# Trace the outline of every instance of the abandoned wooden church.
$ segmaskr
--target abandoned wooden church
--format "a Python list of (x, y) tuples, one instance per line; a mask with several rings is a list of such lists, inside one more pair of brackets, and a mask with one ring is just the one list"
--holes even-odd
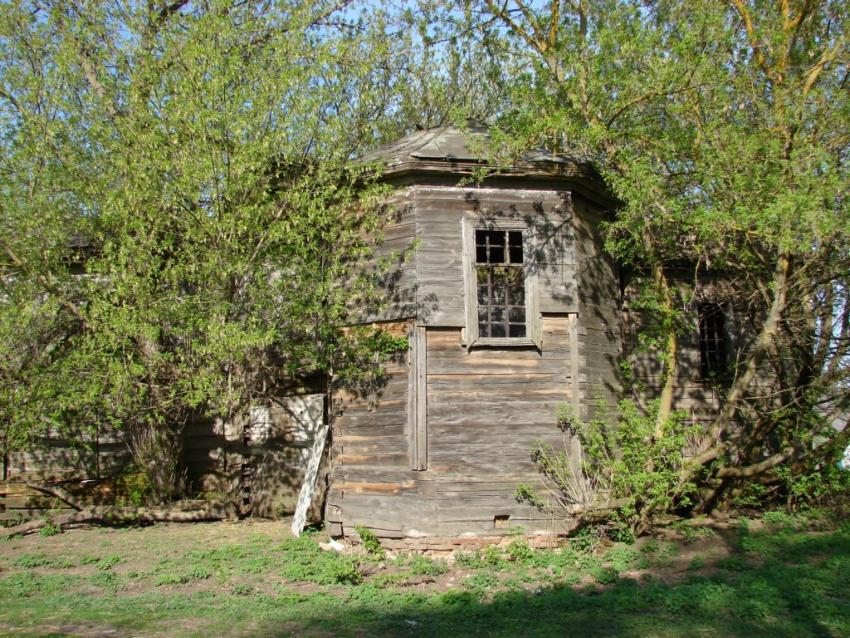
[[(603, 247), (602, 224), (617, 205), (589, 162), (535, 151), (481, 179), (488, 139), (487, 128), (471, 122), (466, 128), (445, 127), (417, 132), (368, 154), (363, 161), (381, 167), (380, 177), (396, 188), (386, 203), (391, 217), (375, 256), (394, 264), (383, 278), (386, 304), (365, 314), (362, 321), (408, 339), (408, 352), (388, 364), (383, 383), (366, 394), (336, 387), (330, 395), (284, 397), (270, 406), (256, 406), (242, 419), (193, 424), (186, 429), (183, 454), (188, 478), (195, 492), (239, 494), (243, 513), (272, 517), (291, 511), (315, 439), (329, 424), (331, 445), (326, 448), (313, 510), (333, 535), (348, 535), (361, 524), (385, 539), (500, 536), (521, 529), (527, 534), (560, 532), (569, 521), (555, 521), (514, 497), (518, 484), (540, 485), (540, 474), (531, 454), (536, 441), (565, 446), (557, 415), (565, 407), (579, 419), (614, 408), (621, 397), (620, 362), (629, 349), (628, 282)], [(704, 414), (714, 403), (708, 374), (722, 367), (735, 327), (718, 306), (707, 304), (680, 348), (693, 365), (679, 366), (676, 407)], [(93, 445), (94, 459), (70, 456), (67, 448), (15, 453), (4, 459), (4, 479), (21, 483), (37, 476), (99, 478), (126, 462), (119, 437), (103, 432)], [(33, 498), (9, 493), (0, 505), (34, 508)], [(643, 373), (652, 392), (653, 362), (645, 362)], [(56, 472), (63, 462), (69, 471)]]

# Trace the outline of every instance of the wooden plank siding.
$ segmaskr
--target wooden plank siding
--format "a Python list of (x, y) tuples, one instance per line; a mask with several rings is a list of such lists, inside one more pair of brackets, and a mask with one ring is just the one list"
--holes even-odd
[[(425, 331), (427, 468), (413, 471), (408, 453), (414, 440), (408, 411), (422, 405), (422, 400), (355, 402), (353, 396), (335, 402), (334, 449), (326, 518), (333, 532), (349, 534), (355, 525), (365, 525), (384, 537), (442, 536), (469, 533), (484, 535), (504, 534), (517, 525), (528, 531), (559, 531), (563, 523), (552, 521), (531, 506), (518, 503), (514, 495), (518, 483), (529, 483), (540, 487), (540, 476), (530, 453), (539, 439), (559, 448), (566, 444), (556, 424), (557, 407), (570, 400), (571, 356), (567, 316), (543, 316), (543, 349), (463, 348), (460, 328), (429, 328)], [(395, 398), (400, 391), (421, 392), (409, 378), (416, 378), (417, 344), (422, 345), (422, 339), (413, 339), (409, 359), (390, 366), (383, 392)], [(509, 527), (495, 527), (497, 517), (509, 517)]]
[(386, 223), (379, 233), (374, 244), (370, 268), (378, 269), (377, 292), (382, 301), (380, 306), (369, 308), (360, 319), (364, 322), (384, 322), (407, 318), (416, 314), (417, 295), (416, 254), (414, 243), (416, 236), (415, 213), (410, 189), (400, 189), (384, 202)]
[[(302, 479), (309, 449), (312, 444), (315, 424), (305, 422), (304, 402), (310, 402), (310, 417), (321, 420), (323, 395), (281, 397), (268, 407), (268, 423), (258, 431), (245, 416), (229, 419), (199, 419), (187, 425), (183, 432), (181, 461), (191, 494), (241, 499), (242, 513), (267, 517), (277, 517), (292, 510)], [(97, 490), (99, 502), (108, 503), (127, 494), (120, 494), (121, 475), (133, 471), (131, 454), (119, 430), (105, 428), (97, 432), (48, 432), (26, 449), (8, 451), (3, 458), (3, 478), (15, 485), (28, 482), (63, 483), (72, 491), (85, 484), (88, 491)], [(35, 491), (24, 502), (17, 496), (12, 500), (0, 489), (0, 520), (13, 520), (31, 515), (54, 501)], [(315, 501), (311, 520), (320, 520), (320, 503)], [(81, 501), (85, 502), (86, 493), (81, 493)]]
[(579, 304), (576, 330), (579, 354), (579, 388), (581, 417), (586, 420), (594, 416), (613, 418), (616, 413), (617, 402), (622, 395), (623, 386), (619, 373), (619, 364), (622, 353), (622, 313), (621, 309), (619, 275), (613, 258), (605, 251), (600, 226), (604, 219), (601, 213), (586, 201), (577, 198), (574, 202), (575, 214), (575, 232), (576, 272)]
[(536, 270), (539, 282), (539, 308), (542, 313), (569, 313), (577, 310), (573, 237), (572, 208), (569, 194), (562, 191), (521, 188), (506, 189), (420, 185), (410, 188), (411, 199), (415, 206), (416, 234), (419, 244), (416, 252), (417, 308), (417, 323), (429, 326), (464, 327), (466, 321), (463, 270), (463, 249), (461, 219), (473, 219), (476, 225), (486, 226), (488, 219), (516, 220), (532, 232), (535, 250), (529, 261)]

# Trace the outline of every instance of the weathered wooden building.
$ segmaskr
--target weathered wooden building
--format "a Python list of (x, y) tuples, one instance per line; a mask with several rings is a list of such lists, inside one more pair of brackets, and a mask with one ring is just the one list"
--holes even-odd
[(382, 178), (398, 187), (388, 204), (394, 212), (379, 253), (387, 258), (413, 244), (413, 255), (397, 262), (385, 278), (387, 305), (363, 319), (409, 338), (408, 356), (389, 366), (386, 384), (367, 397), (339, 390), (332, 405), (333, 445), (326, 519), (332, 533), (345, 534), (362, 524), (384, 537), (493, 536), (521, 527), (526, 533), (556, 531), (563, 523), (550, 520), (533, 507), (516, 501), (515, 491), (519, 483), (537, 484), (540, 476), (530, 452), (538, 439), (563, 446), (556, 413), (565, 404), (585, 419), (591, 410), (614, 405), (620, 393), (617, 371), (621, 348), (621, 285), (616, 265), (604, 251), (599, 225), (616, 204), (589, 163), (543, 152), (528, 154), (509, 167), (480, 178), (487, 141), (487, 129), (473, 124), (466, 130), (448, 127), (414, 133), (363, 158), (382, 165)]
[[(408, 351), (389, 363), (381, 383), (368, 390), (336, 387), (327, 406), (323, 394), (279, 398), (248, 407), (245, 414), (229, 420), (200, 420), (185, 428), (183, 462), (191, 492), (238, 499), (241, 513), (275, 517), (292, 512), (313, 443), (325, 418), (331, 419), (331, 445), (313, 509), (324, 499), (324, 518), (332, 535), (346, 535), (362, 524), (383, 538), (490, 537), (517, 532), (560, 532), (571, 522), (551, 519), (514, 496), (520, 483), (540, 487), (541, 475), (531, 453), (538, 440), (567, 449), (577, 464), (580, 454), (558, 426), (558, 412), (564, 409), (583, 420), (598, 412), (612, 416), (624, 394), (620, 374), (624, 359), (629, 360), (647, 398), (661, 384), (659, 361), (632, 351), (637, 318), (628, 305), (635, 275), (625, 276), (603, 247), (602, 225), (617, 205), (588, 161), (541, 152), (530, 152), (505, 169), (487, 166), (487, 128), (471, 123), (467, 128), (446, 127), (417, 132), (364, 157), (395, 190), (386, 203), (390, 215), (374, 260), (391, 264), (382, 277), (385, 304), (365, 311), (362, 320), (408, 340)], [(28, 480), (88, 480), (120, 475), (130, 459), (116, 432), (46, 440), (34, 449), (4, 454), (0, 492), (0, 519), (12, 520), (47, 506), (42, 495), (21, 485)], [(699, 421), (714, 409), (716, 381), (745, 330), (745, 315), (722, 303), (722, 284), (709, 282), (693, 296), (693, 334), (681, 336), (675, 406)]]

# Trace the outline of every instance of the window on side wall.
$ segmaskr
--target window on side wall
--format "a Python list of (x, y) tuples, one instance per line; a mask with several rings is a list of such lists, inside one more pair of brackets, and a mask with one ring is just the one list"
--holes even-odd
[(728, 353), (729, 347), (725, 314), (723, 308), (717, 304), (706, 303), (699, 306), (698, 320), (701, 375), (703, 379), (719, 379), (726, 375), (728, 367)]
[(464, 225), (467, 323), (465, 332), (467, 345), (540, 345), (539, 313), (537, 309), (536, 274), (528, 230), (514, 225), (495, 226), (491, 223), (485, 226), (477, 226), (468, 220)]

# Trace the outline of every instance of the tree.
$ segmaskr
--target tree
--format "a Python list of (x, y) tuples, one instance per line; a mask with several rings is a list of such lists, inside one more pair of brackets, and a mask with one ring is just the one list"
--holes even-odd
[(672, 416), (682, 325), (690, 322), (688, 299), (674, 273), (685, 263), (691, 264), (694, 283), (716, 274), (732, 284), (736, 301), (750, 303), (753, 331), (736, 355), (731, 384), (722, 391), (722, 407), (692, 449), (680, 475), (681, 486), (695, 481), (701, 488), (696, 508), (709, 512), (747, 481), (775, 482), (833, 462), (850, 437), (845, 421), (848, 411), (850, 212), (848, 208), (850, 120), (848, 17), (844, 3), (825, 0), (780, 1), (740, 0), (709, 4), (689, 1), (559, 0), (540, 4), (517, 1), (485, 0), (466, 4), (465, 29), (477, 28), (483, 44), (496, 42), (528, 62), (513, 87), (513, 107), (498, 119), (508, 149), (542, 144), (559, 151), (593, 158), (623, 205), (608, 232), (608, 246), (620, 261), (644, 274), (657, 318), (655, 326), (665, 378), (648, 443), (660, 440)]
[(182, 425), (203, 412), (228, 415), (258, 396), (283, 392), (312, 375), (331, 371), (357, 373), (363, 348), (376, 346), (360, 333), (340, 333), (355, 307), (370, 296), (370, 284), (358, 265), (370, 250), (366, 237), (379, 231), (380, 215), (374, 203), (382, 189), (361, 179), (351, 160), (380, 133), (375, 122), (388, 114), (393, 52), (380, 29), (349, 24), (344, 2), (96, 2), (46, 1), (4, 3), (0, 9), (0, 145), (0, 191), (4, 212), (0, 228), (0, 402), (4, 434), (9, 441), (23, 441), (48, 428), (117, 426), (125, 434), (137, 464), (148, 474), (155, 500), (165, 501), (179, 492), (179, 450)]

